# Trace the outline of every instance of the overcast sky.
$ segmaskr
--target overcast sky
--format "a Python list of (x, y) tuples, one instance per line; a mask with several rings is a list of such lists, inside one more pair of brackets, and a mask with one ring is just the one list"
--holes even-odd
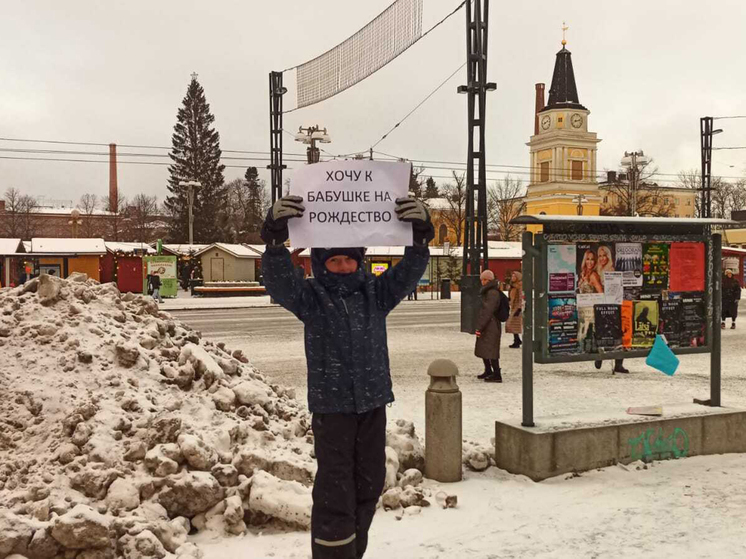
[[(223, 150), (269, 151), (268, 72), (295, 66), (338, 44), (384, 10), (392, 0), (251, 0), (242, 2), (181, 0), (110, 2), (87, 0), (25, 0), (21, 2), (3, 2), (0, 39), (0, 137), (170, 147), (173, 127), (192, 72), (197, 72), (215, 116)], [(534, 83), (546, 82), (548, 92), (556, 53), (561, 47), (563, 19), (568, 24), (567, 47), (572, 53), (580, 101), (591, 111), (589, 126), (600, 138), (598, 167), (615, 169), (624, 151), (642, 149), (655, 160), (665, 182), (682, 169), (699, 168), (699, 117), (707, 115), (746, 115), (746, 73), (744, 67), (746, 3), (741, 0), (668, 0), (613, 2), (595, 0), (508, 2), (491, 1), (488, 78), (499, 86), (488, 98), (487, 163), (525, 167), (530, 163), (526, 143), (533, 132)], [(285, 129), (295, 131), (301, 125), (325, 125), (334, 142), (325, 148), (336, 155), (366, 150), (465, 61), (465, 16), (462, 10), (383, 69), (356, 86), (324, 102), (285, 115)], [(92, 155), (16, 153), (8, 149), (38, 149), (105, 152), (106, 147), (0, 142), (0, 193), (13, 186), (36, 196), (77, 201), (83, 193), (108, 194), (108, 158)], [(465, 82), (465, 68), (375, 149), (380, 152), (416, 160), (464, 162), (466, 150), (466, 97), (455, 94), (456, 86)], [(125, 165), (124, 160), (168, 162), (166, 158), (120, 156), (119, 189), (129, 197), (141, 192), (166, 197), (167, 166)], [(713, 173), (741, 177), (746, 171), (745, 150), (715, 152)], [(715, 122), (726, 131), (715, 138), (715, 146), (746, 146), (746, 119)], [(460, 0), (425, 0), (423, 29), (427, 29), (457, 6)], [(246, 165), (257, 165), (266, 179), (266, 161), (227, 161), (226, 180), (242, 176)], [(1, 157), (49, 157), (102, 160), (98, 163), (9, 160)], [(303, 154), (303, 146), (285, 135), (285, 153)], [(119, 152), (164, 154), (168, 151), (119, 148)], [(448, 169), (427, 169), (441, 183)], [(525, 178), (526, 168), (512, 168), (514, 176)], [(294, 107), (294, 91), (286, 97), (286, 108)], [(294, 85), (294, 73), (287, 72), (287, 83)]]

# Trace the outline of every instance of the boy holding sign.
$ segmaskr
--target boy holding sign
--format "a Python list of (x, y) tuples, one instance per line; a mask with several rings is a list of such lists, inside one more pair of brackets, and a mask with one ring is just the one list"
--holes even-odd
[(386, 334), (386, 316), (417, 284), (426, 269), (429, 257), (428, 243), (435, 235), (426, 206), (412, 198), (397, 198), (394, 210), (399, 222), (411, 223), (413, 246), (406, 247), (403, 260), (377, 277), (363, 269), (364, 248), (313, 248), (310, 254), (314, 278), (304, 280), (302, 271), (293, 267), (289, 252), (283, 244), (288, 238), (288, 220), (304, 216), (303, 197), (285, 196), (277, 201), (268, 213), (262, 232), (267, 248), (262, 258), (264, 280), (269, 295), (304, 322), (306, 355), (308, 368), (308, 397), (318, 469), (314, 484), (311, 534), (313, 559), (361, 559), (367, 547), (368, 532), (385, 480), (386, 404), (393, 402)]

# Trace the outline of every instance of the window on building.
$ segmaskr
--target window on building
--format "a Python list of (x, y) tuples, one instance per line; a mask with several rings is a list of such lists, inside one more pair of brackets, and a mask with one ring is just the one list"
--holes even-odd
[(544, 162), (540, 164), (540, 182), (549, 182), (549, 162)]
[(606, 203), (608, 203), (608, 196), (604, 196), (603, 202)]
[(680, 204), (680, 200), (677, 198), (675, 198), (675, 204), (678, 205)]
[(438, 243), (439, 245), (443, 245), (445, 241), (449, 240), (448, 239), (448, 229), (446, 225), (442, 223), (439, 227), (438, 232)]
[(583, 180), (583, 161), (572, 161), (572, 174), (571, 176), (572, 180)]
[(691, 201), (692, 200), (688, 199), (686, 204), (687, 206), (691, 206)]

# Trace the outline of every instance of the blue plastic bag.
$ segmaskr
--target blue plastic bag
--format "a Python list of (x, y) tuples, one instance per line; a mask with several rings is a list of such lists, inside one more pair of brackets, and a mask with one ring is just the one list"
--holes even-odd
[(651, 350), (646, 359), (646, 364), (670, 376), (674, 374), (678, 367), (680, 362), (679, 358), (674, 354), (667, 344), (665, 336), (658, 334), (656, 338)]

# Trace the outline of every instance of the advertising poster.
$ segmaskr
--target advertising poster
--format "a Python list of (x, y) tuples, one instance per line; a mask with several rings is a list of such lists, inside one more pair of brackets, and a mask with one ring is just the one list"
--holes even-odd
[(684, 242), (680, 243), (671, 243), (669, 256), (670, 264), (670, 271), (669, 286), (672, 291), (704, 291), (705, 287), (705, 243)]
[(550, 293), (575, 292), (576, 250), (576, 245), (553, 244), (548, 246), (548, 254), (547, 259), (549, 290)]
[(605, 349), (609, 350), (621, 347), (623, 335), (621, 321), (621, 306), (613, 304), (604, 304), (594, 306), (595, 321), (594, 319), (596, 341), (598, 349)]
[(578, 294), (586, 295), (591, 294), (603, 293), (603, 284), (598, 271), (598, 243), (578, 243), (576, 251), (576, 262), (577, 284), (576, 290)]
[(642, 271), (643, 264), (642, 253), (642, 245), (639, 243), (616, 243), (615, 247), (616, 251), (615, 264), (615, 270), (623, 272), (623, 283), (624, 287), (641, 287), (643, 282)]
[(670, 299), (660, 301), (659, 333), (666, 336), (667, 343), (671, 347), (678, 347), (680, 343), (682, 320), (682, 301), (678, 299)]
[(371, 262), (371, 273), (377, 276), (383, 274), (389, 267), (389, 262)]
[(668, 289), (669, 269), (669, 245), (665, 243), (647, 243), (643, 245), (643, 288), (662, 290)]
[(597, 350), (594, 329), (594, 306), (590, 306), (577, 308), (579, 324), (578, 329), (578, 345), (580, 353), (595, 353)]
[(549, 353), (556, 354), (576, 353), (578, 348), (578, 316), (575, 297), (549, 297), (549, 304), (548, 328), (549, 346)]
[(634, 302), (630, 300), (624, 300), (621, 306), (621, 317), (622, 339), (622, 344), (624, 348), (632, 348), (634, 310)]
[(143, 293), (147, 294), (147, 275), (151, 275), (156, 274), (160, 276), (161, 282), (160, 293), (162, 297), (176, 297), (178, 288), (177, 279), (177, 256), (143, 256)]
[(603, 273), (604, 282), (604, 296), (606, 304), (621, 305), (624, 297), (623, 280), (623, 272), (611, 272), (607, 271)]
[(704, 295), (681, 294), (681, 320), (680, 347), (699, 347), (705, 345), (705, 339), (706, 317)]
[(657, 332), (658, 322), (658, 305), (656, 301), (634, 301), (634, 308), (633, 331), (632, 345), (635, 347), (652, 347)]

